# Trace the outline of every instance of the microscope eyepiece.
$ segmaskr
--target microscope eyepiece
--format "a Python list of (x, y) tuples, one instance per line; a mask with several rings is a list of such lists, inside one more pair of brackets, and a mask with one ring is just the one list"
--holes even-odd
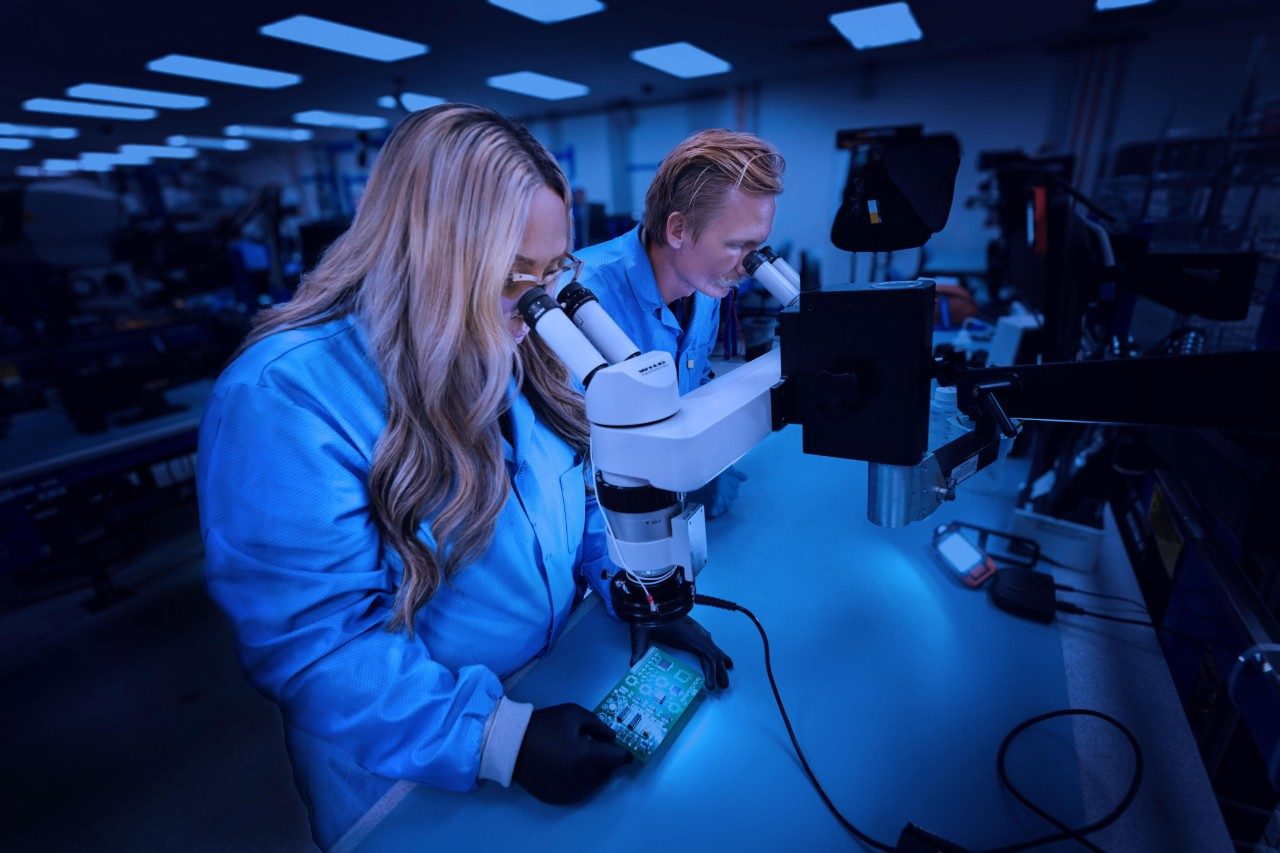
[(517, 303), (517, 309), (530, 329), (535, 327), (539, 319), (548, 311), (559, 307), (555, 301), (540, 288), (533, 288), (524, 294)]
[(524, 294), (517, 303), (517, 308), (527, 326), (545, 342), (566, 365), (572, 374), (587, 386), (597, 371), (606, 366), (606, 362), (599, 352), (566, 315), (557, 302), (541, 289), (535, 288)]
[(573, 319), (582, 305), (593, 300), (598, 301), (594, 294), (577, 282), (573, 282), (560, 289), (555, 298), (568, 316)]
[(601, 306), (598, 299), (590, 290), (574, 281), (561, 289), (557, 295), (557, 299), (564, 312), (604, 357), (609, 364), (614, 364), (639, 355), (639, 349)]

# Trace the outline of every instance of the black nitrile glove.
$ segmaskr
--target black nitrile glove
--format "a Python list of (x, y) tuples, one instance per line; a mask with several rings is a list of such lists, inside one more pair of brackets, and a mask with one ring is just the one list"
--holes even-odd
[(647, 651), (652, 642), (692, 652), (698, 657), (701, 664), (707, 689), (712, 692), (729, 687), (727, 671), (733, 668), (732, 660), (715, 644), (709, 632), (691, 617), (685, 616), (669, 624), (653, 628), (644, 628), (631, 625), (632, 652), (631, 665), (639, 661)]
[(615, 743), (615, 732), (587, 709), (575, 704), (563, 704), (533, 711), (519, 751), (512, 778), (539, 801), (552, 804), (571, 804), (583, 800), (606, 781), (614, 770), (633, 761), (632, 753)]

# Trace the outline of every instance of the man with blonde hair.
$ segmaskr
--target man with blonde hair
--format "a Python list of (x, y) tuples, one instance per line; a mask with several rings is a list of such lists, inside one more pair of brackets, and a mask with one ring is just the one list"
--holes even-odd
[[(681, 395), (709, 381), (708, 359), (719, 327), (720, 301), (747, 275), (742, 266), (745, 255), (765, 242), (771, 229), (785, 164), (776, 148), (753, 134), (723, 130), (703, 130), (685, 139), (664, 158), (647, 192), (642, 224), (623, 235), (579, 252), (584, 264), (581, 281), (642, 351), (665, 350), (675, 360)], [(726, 512), (745, 476), (731, 468), (691, 497), (705, 506), (709, 519)]]

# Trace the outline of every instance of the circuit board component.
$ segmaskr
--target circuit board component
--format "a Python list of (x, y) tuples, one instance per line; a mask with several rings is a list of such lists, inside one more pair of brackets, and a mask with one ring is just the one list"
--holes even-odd
[(595, 708), (595, 714), (616, 732), (618, 742), (643, 762), (655, 755), (663, 744), (674, 736), (692, 714), (693, 707), (702, 698), (704, 681), (702, 674), (652, 646), (646, 654)]

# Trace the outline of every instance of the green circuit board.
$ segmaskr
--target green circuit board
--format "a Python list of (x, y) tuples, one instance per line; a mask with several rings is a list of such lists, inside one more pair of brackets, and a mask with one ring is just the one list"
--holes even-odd
[(643, 762), (654, 756), (665, 742), (671, 740), (692, 714), (694, 707), (703, 695), (704, 675), (652, 646), (649, 651), (597, 705), (594, 713), (617, 733), (617, 741)]

